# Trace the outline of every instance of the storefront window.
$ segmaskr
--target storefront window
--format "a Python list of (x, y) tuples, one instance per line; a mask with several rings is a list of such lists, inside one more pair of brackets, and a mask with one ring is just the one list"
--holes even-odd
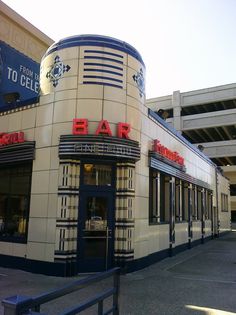
[(175, 182), (175, 209), (176, 207), (175, 212), (175, 218), (176, 222), (180, 222), (182, 219), (181, 202), (182, 204), (181, 193), (181, 181), (178, 179), (176, 179)]
[(197, 220), (201, 220), (202, 218), (202, 197), (203, 199), (202, 193), (202, 189), (199, 187), (197, 187)]
[(210, 191), (208, 190), (206, 190), (206, 202), (205, 217), (206, 220), (210, 220), (211, 219), (212, 205), (212, 195)]
[(221, 195), (221, 211), (224, 212), (228, 212), (228, 195), (227, 195), (223, 193)]
[(160, 222), (159, 205), (159, 195), (160, 187), (159, 189), (160, 183), (160, 173), (152, 171), (150, 173), (150, 198), (149, 217), (149, 223), (156, 223)]
[(188, 221), (189, 217), (189, 212), (188, 214), (189, 208), (189, 202), (188, 187), (188, 183), (186, 182), (182, 182), (182, 202), (183, 200), (182, 205), (182, 220), (184, 221)]
[(193, 184), (191, 192), (192, 196), (192, 218), (193, 220), (197, 220), (197, 187), (194, 185)]
[(170, 183), (171, 177), (161, 173), (160, 176), (160, 221), (163, 222), (169, 222), (170, 218)]
[(20, 242), (26, 242), (27, 234), (27, 228), (29, 213), (29, 206), (30, 194), (31, 180), (32, 164), (28, 165), (23, 165), (13, 166), (5, 168), (0, 168), (0, 240)]
[[(203, 210), (205, 219), (211, 220), (212, 216), (212, 191), (206, 189), (182, 180), (178, 178), (175, 178), (174, 194), (175, 196), (175, 222), (189, 221), (190, 217), (190, 210), (191, 208), (192, 221), (202, 220)], [(168, 223), (170, 219), (171, 199), (171, 177), (164, 173), (156, 171), (150, 169), (149, 202), (149, 224), (160, 223)], [(228, 197), (226, 194), (222, 194), (221, 200), (222, 206), (222, 211), (228, 211)], [(192, 207), (190, 208), (190, 199), (191, 197)]]
[(111, 186), (112, 184), (112, 166), (110, 165), (96, 164), (89, 163), (91, 164), (84, 164), (83, 167), (83, 175), (84, 173), (83, 180), (83, 184), (86, 185), (105, 186)]

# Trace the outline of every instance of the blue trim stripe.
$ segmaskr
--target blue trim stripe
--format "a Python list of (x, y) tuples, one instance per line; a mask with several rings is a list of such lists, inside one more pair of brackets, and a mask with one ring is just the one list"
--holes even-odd
[(96, 35), (78, 35), (76, 36), (68, 37), (59, 41), (58, 42), (53, 44), (47, 51), (44, 56), (44, 58), (50, 54), (59, 50), (71, 47), (85, 46), (106, 47), (124, 52), (130, 55), (136, 59), (145, 67), (145, 65), (140, 54), (139, 53), (136, 49), (127, 43), (111, 37)]
[(104, 60), (111, 61), (116, 63), (123, 64), (123, 61), (121, 61), (114, 59), (105, 57), (95, 56), (84, 56), (84, 59), (95, 59)]
[(92, 79), (96, 78), (101, 79), (109, 80), (121, 83), (123, 83), (123, 81), (121, 80), (109, 77), (102, 76), (88, 75), (84, 75), (83, 78), (88, 78)]
[(83, 81), (83, 84), (89, 84), (102, 85), (107, 86), (114, 87), (118, 88), (123, 89), (123, 87), (115, 84), (106, 83), (104, 82), (99, 82), (93, 81), (95, 82), (89, 81)]
[(84, 65), (93, 66), (99, 66), (106, 67), (119, 70), (123, 71), (123, 68), (116, 66), (105, 64), (102, 63), (84, 62)]
[(114, 56), (121, 58), (123, 58), (123, 56), (121, 55), (109, 52), (97, 50), (86, 50), (83, 52), (88, 53), (97, 53), (109, 55)]
[(121, 73), (116, 72), (102, 69), (85, 68), (84, 68), (84, 71), (87, 72), (99, 72), (112, 74), (117, 75), (123, 77), (123, 74)]

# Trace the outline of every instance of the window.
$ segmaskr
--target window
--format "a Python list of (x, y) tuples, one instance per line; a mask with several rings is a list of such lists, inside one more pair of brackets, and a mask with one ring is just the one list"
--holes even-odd
[(0, 168), (0, 240), (20, 242), (26, 242), (27, 236), (27, 229), (29, 213), (30, 193), (31, 184), (32, 164), (23, 165), (13, 166), (6, 168)]
[(236, 184), (230, 184), (230, 195), (232, 196), (236, 196)]
[(166, 175), (162, 173), (160, 173), (160, 222), (169, 222), (170, 218), (170, 183), (171, 177)]
[(192, 218), (193, 220), (197, 220), (197, 187), (194, 185), (193, 184), (191, 192), (192, 196)]
[(202, 193), (202, 189), (199, 187), (197, 187), (197, 220), (202, 220), (202, 197), (203, 199)]
[[(193, 221), (202, 220), (204, 210), (204, 217), (207, 221), (212, 219), (213, 196), (211, 191), (186, 181), (184, 181), (176, 177), (173, 177), (161, 172), (155, 171), (151, 169), (150, 172), (149, 199), (149, 223), (167, 223), (170, 221), (171, 207), (171, 201), (175, 202), (175, 222), (188, 222), (191, 216)], [(228, 209), (228, 197), (226, 194), (222, 194), (222, 209)], [(172, 188), (171, 179), (175, 181), (173, 194), (175, 199), (171, 198)], [(190, 199), (191, 197), (192, 207), (190, 207)], [(225, 212), (229, 210), (221, 210)]]
[(150, 170), (150, 177), (149, 194), (150, 198), (149, 211), (149, 223), (156, 223), (169, 222), (170, 214), (170, 181), (171, 177), (168, 176), (163, 173), (155, 172), (157, 171)]
[(84, 173), (83, 180), (83, 184), (86, 185), (107, 186), (111, 186), (112, 184), (112, 166), (110, 165), (96, 164), (89, 163), (91, 164), (84, 164), (83, 167), (83, 175)]
[(189, 217), (189, 212), (188, 214), (189, 208), (189, 202), (188, 187), (188, 183), (186, 182), (182, 182), (182, 201), (183, 199), (182, 206), (182, 218), (184, 221), (188, 221)]
[(228, 195), (223, 193), (221, 193), (221, 211), (224, 212), (228, 212)]
[(160, 222), (160, 218), (159, 205), (158, 201), (159, 201), (160, 181), (160, 173), (150, 170), (150, 191), (149, 193), (150, 197), (149, 216), (149, 223), (156, 223)]
[(181, 181), (179, 179), (175, 179), (175, 210), (175, 218), (176, 222), (178, 222), (182, 221), (182, 210), (181, 212), (182, 207), (181, 190)]
[(212, 195), (211, 191), (207, 190), (206, 191), (206, 202), (205, 217), (206, 220), (211, 220), (212, 216)]

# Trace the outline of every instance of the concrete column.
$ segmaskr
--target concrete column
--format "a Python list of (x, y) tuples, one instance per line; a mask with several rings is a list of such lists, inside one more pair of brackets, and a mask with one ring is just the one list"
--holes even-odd
[(173, 126), (176, 130), (180, 131), (182, 130), (182, 126), (181, 109), (181, 100), (180, 95), (181, 97), (180, 91), (174, 91), (172, 97), (173, 115)]

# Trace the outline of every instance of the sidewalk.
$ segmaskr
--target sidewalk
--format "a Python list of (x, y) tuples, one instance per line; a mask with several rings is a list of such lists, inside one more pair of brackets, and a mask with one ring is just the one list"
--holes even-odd
[[(236, 314), (236, 232), (232, 232), (222, 237), (181, 253), (173, 257), (164, 260), (143, 270), (134, 273), (121, 276), (120, 315), (150, 315), (154, 314), (163, 315), (229, 315)], [(23, 271), (0, 268), (0, 300), (16, 294), (32, 296), (63, 285), (80, 277), (65, 278), (52, 277), (24, 272)], [(55, 315), (61, 312), (65, 308), (79, 303), (79, 298), (85, 298), (107, 284), (103, 283), (95, 287), (82, 291), (68, 295), (42, 307), (42, 311), (48, 314)], [(81, 314), (95, 314), (93, 310)], [(0, 314), (3, 314), (3, 309), (0, 305)]]

